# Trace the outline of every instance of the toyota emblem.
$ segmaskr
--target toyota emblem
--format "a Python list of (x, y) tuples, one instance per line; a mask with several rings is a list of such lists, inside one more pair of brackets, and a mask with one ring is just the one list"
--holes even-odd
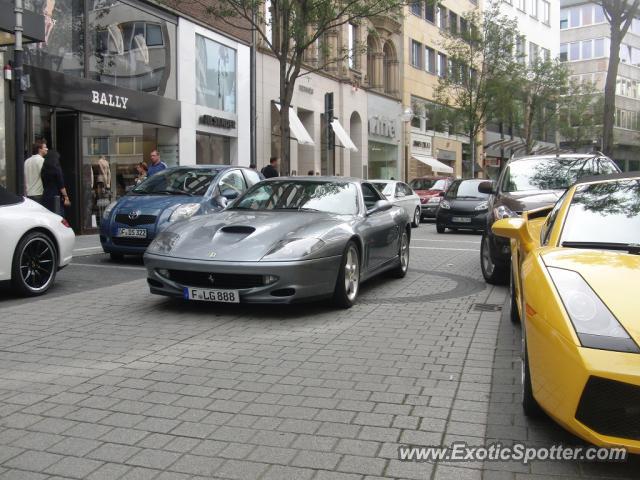
[(208, 277), (209, 282), (213, 285), (215, 282), (215, 278), (213, 274), (210, 274)]
[(128, 218), (132, 220), (134, 220), (138, 218), (140, 216), (141, 212), (138, 210), (134, 211), (133, 211), (128, 214)]

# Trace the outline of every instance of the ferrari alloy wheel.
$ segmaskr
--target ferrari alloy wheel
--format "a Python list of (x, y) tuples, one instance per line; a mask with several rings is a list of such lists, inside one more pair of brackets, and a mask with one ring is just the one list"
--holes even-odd
[(390, 272), (393, 277), (398, 278), (402, 278), (406, 276), (408, 270), (410, 258), (410, 247), (409, 236), (406, 230), (405, 230), (402, 235), (399, 248), (398, 259), (398, 263), (396, 267)]
[(358, 247), (355, 242), (351, 241), (347, 244), (344, 252), (341, 267), (334, 292), (334, 302), (339, 306), (345, 308), (349, 308), (354, 304), (359, 291), (360, 277), (360, 260)]
[(436, 225), (436, 232), (440, 234), (445, 233), (446, 228), (442, 224), (438, 223)]
[(506, 283), (507, 277), (506, 269), (501, 265), (495, 263), (491, 250), (491, 245), (489, 237), (486, 233), (484, 233), (481, 242), (481, 248), (480, 252), (481, 258), (481, 268), (484, 279), (488, 283), (496, 285), (502, 285)]
[(516, 324), (520, 323), (520, 315), (518, 310), (517, 301), (516, 291), (515, 290), (514, 273), (512, 272), (510, 279), (510, 319), (512, 323)]
[(526, 339), (523, 331), (521, 362), (522, 407), (526, 417), (535, 418), (541, 416), (542, 412), (541, 408), (533, 395), (530, 372)]
[(419, 227), (421, 220), (421, 208), (419, 207), (417, 207), (414, 213), (414, 215), (412, 223), (412, 227), (415, 228)]
[(15, 289), (21, 294), (28, 296), (36, 296), (45, 293), (53, 283), (57, 272), (57, 253), (55, 245), (47, 235), (41, 232), (31, 232), (24, 236), (19, 243), (14, 253), (12, 269), (12, 282)]

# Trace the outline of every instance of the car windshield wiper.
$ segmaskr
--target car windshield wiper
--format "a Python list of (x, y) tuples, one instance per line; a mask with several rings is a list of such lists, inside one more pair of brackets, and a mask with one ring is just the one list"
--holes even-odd
[(640, 244), (609, 242), (598, 242), (576, 241), (566, 241), (562, 242), (562, 247), (573, 248), (596, 249), (614, 250), (625, 251), (632, 254), (640, 254)]
[(296, 209), (299, 211), (304, 211), (315, 212), (319, 212), (322, 211), (314, 208), (308, 207), (300, 207)]
[(165, 194), (178, 195), (182, 195), (193, 196), (193, 194), (182, 190), (156, 190), (158, 191), (148, 192), (146, 193), (157, 194)]

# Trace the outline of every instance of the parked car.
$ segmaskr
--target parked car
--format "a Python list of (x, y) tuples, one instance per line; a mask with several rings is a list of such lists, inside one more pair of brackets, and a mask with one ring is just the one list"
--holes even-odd
[(171, 225), (157, 236), (144, 255), (151, 293), (193, 300), (238, 303), (289, 303), (302, 300), (332, 298), (336, 305), (347, 308), (355, 302), (362, 282), (386, 270), (398, 278), (405, 276), (409, 265), (410, 218), (402, 208), (393, 206), (368, 182), (355, 179), (341, 179), (334, 177), (276, 177), (255, 185), (224, 211)]
[(2, 234), (2, 247), (0, 251), (0, 281), (9, 281), (17, 293), (26, 296), (35, 296), (43, 294), (54, 284), (57, 272), (71, 261), (75, 240), (75, 236), (67, 221), (34, 201), (13, 194), (0, 186), (0, 230)]
[(417, 228), (421, 220), (421, 205), (419, 196), (404, 182), (392, 180), (368, 180), (375, 187), (394, 205), (400, 206), (405, 210), (407, 214), (412, 220), (412, 227)]
[(640, 400), (640, 325), (637, 296), (640, 277), (640, 173), (585, 178), (569, 189), (555, 206), (526, 212), (519, 218), (508, 217), (494, 223), (492, 232), (513, 242), (512, 256), (513, 274), (511, 285), (511, 321), (522, 321), (522, 382), (523, 408), (527, 415), (537, 415), (542, 409), (560, 424), (582, 439), (602, 447), (625, 447), (632, 453), (640, 454), (640, 412), (637, 405)]
[(482, 180), (472, 179), (466, 180), (455, 180), (446, 192), (440, 204), (436, 214), (436, 229), (438, 233), (444, 233), (447, 227), (453, 231), (460, 229), (478, 231), (483, 231), (486, 226), (486, 219), (488, 208), (488, 194), (479, 192), (478, 188)]
[(209, 165), (205, 166), (184, 166), (168, 168), (150, 177), (106, 208), (100, 226), (100, 240), (104, 251), (110, 254), (113, 259), (119, 259), (125, 254), (141, 255), (159, 231), (169, 224), (195, 216), (218, 211), (253, 185), (261, 180), (258, 172), (247, 168), (223, 165)]
[(509, 278), (510, 246), (508, 241), (494, 235), (490, 228), (494, 221), (504, 218), (517, 217), (524, 211), (554, 204), (567, 188), (581, 178), (586, 176), (619, 172), (617, 165), (609, 158), (601, 154), (594, 155), (584, 154), (569, 154), (565, 155), (553, 155), (530, 156), (509, 160), (497, 182), (487, 181), (480, 184), (479, 191), (490, 194), (486, 228), (481, 243), (481, 267), (484, 279), (491, 284), (506, 284)]
[(454, 179), (450, 177), (425, 176), (414, 179), (410, 182), (410, 186), (420, 198), (421, 206), (421, 219), (435, 219), (438, 206), (445, 192), (450, 186)]

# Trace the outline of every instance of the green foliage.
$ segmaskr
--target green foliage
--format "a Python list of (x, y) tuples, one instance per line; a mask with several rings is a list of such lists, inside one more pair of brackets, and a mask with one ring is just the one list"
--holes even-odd
[(602, 134), (602, 119), (604, 103), (604, 95), (591, 83), (579, 83), (574, 81), (570, 84), (568, 93), (561, 99), (560, 104), (558, 123), (558, 130), (568, 146), (575, 150), (585, 146), (599, 145)]

